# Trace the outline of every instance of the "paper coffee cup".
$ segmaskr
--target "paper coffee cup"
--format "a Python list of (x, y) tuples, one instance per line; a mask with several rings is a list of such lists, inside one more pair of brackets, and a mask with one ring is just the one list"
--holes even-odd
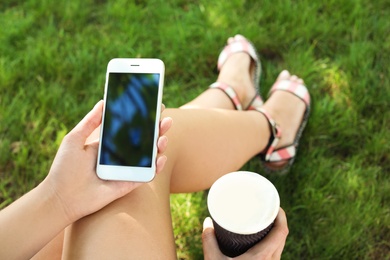
[(267, 233), (271, 230), (274, 221), (278, 213), (280, 205), (279, 195), (274, 185), (268, 180), (262, 176), (256, 173), (244, 171), (240, 171), (227, 174), (218, 179), (210, 188), (207, 201), (209, 212), (213, 221), (216, 236), (220, 249), (226, 256), (235, 257), (244, 253), (250, 248), (264, 238)]

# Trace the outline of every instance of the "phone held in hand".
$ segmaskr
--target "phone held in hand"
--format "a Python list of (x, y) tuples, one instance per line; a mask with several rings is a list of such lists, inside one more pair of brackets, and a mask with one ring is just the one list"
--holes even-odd
[(154, 178), (156, 170), (157, 142), (159, 135), (159, 125), (161, 110), (163, 84), (164, 80), (164, 64), (160, 59), (116, 58), (108, 62), (104, 96), (104, 108), (103, 112), (97, 163), (97, 174), (99, 178), (106, 180), (113, 180), (143, 182), (149, 182)]

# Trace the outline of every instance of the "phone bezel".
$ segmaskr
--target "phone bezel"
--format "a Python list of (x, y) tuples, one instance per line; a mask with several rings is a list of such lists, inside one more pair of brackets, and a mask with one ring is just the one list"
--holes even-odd
[(163, 88), (165, 67), (163, 62), (158, 59), (136, 58), (117, 58), (110, 60), (107, 66), (106, 78), (104, 92), (104, 105), (102, 117), (102, 122), (100, 132), (100, 136), (102, 136), (103, 130), (103, 125), (105, 118), (108, 82), (109, 78), (109, 73), (156, 73), (160, 74), (159, 84), (158, 88), (157, 105), (155, 125), (155, 134), (153, 144), (152, 162), (151, 167), (118, 166), (116, 165), (104, 165), (100, 164), (101, 142), (99, 142), (99, 147), (98, 151), (96, 172), (98, 177), (104, 180), (126, 181), (143, 182), (149, 182), (154, 179), (156, 170), (157, 142), (159, 135), (159, 124), (161, 113), (162, 96)]

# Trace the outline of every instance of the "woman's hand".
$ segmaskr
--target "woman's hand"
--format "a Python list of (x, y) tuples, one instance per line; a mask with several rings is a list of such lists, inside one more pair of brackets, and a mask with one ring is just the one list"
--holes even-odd
[[(242, 259), (240, 260), (249, 259), (280, 259), (285, 243), (288, 233), (287, 219), (284, 211), (280, 208), (278, 215), (276, 219), (273, 227), (268, 235), (262, 240), (257, 244), (250, 249), (245, 253), (233, 259)], [(213, 260), (232, 259), (224, 255), (223, 255), (218, 246), (214, 231), (213, 224), (210, 218), (206, 218), (203, 225), (203, 231), (202, 238), (203, 242), (204, 260)]]
[[(71, 223), (82, 217), (97, 211), (113, 201), (125, 195), (136, 188), (142, 183), (115, 181), (105, 181), (98, 178), (96, 174), (96, 165), (99, 141), (97, 135), (101, 122), (103, 105), (103, 101), (99, 101), (95, 106), (82, 120), (78, 125), (65, 136), (54, 160), (49, 173), (47, 177), (41, 185), (46, 185), (46, 188), (53, 193), (63, 208), (66, 216)], [(158, 153), (156, 164), (156, 173), (161, 172), (167, 159), (162, 153), (166, 149), (168, 140), (164, 135), (171, 125), (173, 119), (165, 118), (160, 123), (160, 136), (158, 140)]]

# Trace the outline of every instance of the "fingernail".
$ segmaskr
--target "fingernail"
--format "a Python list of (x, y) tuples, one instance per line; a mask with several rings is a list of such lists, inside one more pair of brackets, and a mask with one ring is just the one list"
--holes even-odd
[(167, 160), (167, 156), (163, 155), (161, 156), (157, 159), (157, 165), (161, 167), (164, 166)]
[(162, 137), (159, 137), (158, 143), (158, 147), (159, 149), (163, 149), (167, 146), (168, 140), (169, 139), (165, 136), (160, 136)]
[(211, 218), (210, 217), (206, 217), (203, 223), (203, 230), (204, 230), (208, 228), (213, 228), (213, 223)]

